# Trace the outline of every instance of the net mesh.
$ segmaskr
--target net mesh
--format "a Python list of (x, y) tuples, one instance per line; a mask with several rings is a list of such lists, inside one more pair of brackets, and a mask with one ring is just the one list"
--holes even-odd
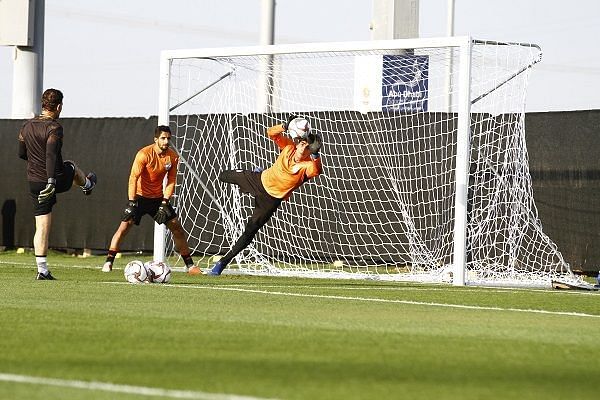
[[(367, 278), (436, 282), (452, 280), (452, 270), (458, 107), (460, 53), (457, 48), (445, 47), (391, 51), (357, 51), (172, 59), (170, 69), (170, 124), (174, 132), (174, 145), (181, 155), (176, 192), (176, 206), (195, 256), (209, 257), (226, 253), (240, 235), (253, 208), (253, 197), (241, 194), (236, 186), (218, 181), (221, 170), (267, 168), (274, 162), (280, 150), (266, 135), (266, 128), (284, 121), (291, 112), (309, 118), (313, 130), (322, 136), (324, 173), (299, 187), (227, 269), (241, 272), (301, 276)], [(473, 44), (471, 60), (471, 147), (469, 169), (467, 219), (467, 282), (475, 284), (547, 284), (552, 278), (573, 276), (552, 240), (543, 233), (534, 202), (525, 140), (524, 109), (527, 81), (533, 64), (541, 59), (538, 47), (479, 43)], [(166, 237), (168, 252), (174, 252), (171, 237)]]

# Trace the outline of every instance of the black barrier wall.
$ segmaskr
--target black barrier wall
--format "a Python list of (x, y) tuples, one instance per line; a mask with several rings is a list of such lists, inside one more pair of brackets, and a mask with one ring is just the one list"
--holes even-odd
[[(600, 268), (600, 248), (595, 246), (600, 236), (600, 162), (595, 150), (600, 148), (600, 137), (597, 133), (600, 122), (600, 110), (587, 111), (527, 114), (525, 119), (530, 166), (536, 203), (545, 232), (552, 238), (565, 258), (575, 270), (596, 271)], [(127, 181), (132, 161), (137, 150), (152, 141), (156, 118), (93, 118), (70, 119), (61, 119), (65, 132), (63, 158), (73, 160), (85, 171), (93, 170), (98, 174), (99, 182), (92, 196), (85, 197), (77, 187), (58, 197), (59, 204), (54, 208), (50, 246), (54, 248), (77, 248), (106, 249), (119, 222), (120, 214), (127, 201)], [(0, 150), (5, 167), (0, 175), (0, 202), (2, 206), (0, 245), (10, 247), (31, 247), (34, 230), (34, 223), (25, 174), (25, 162), (17, 157), (17, 134), (23, 120), (0, 120), (0, 134), (5, 145)], [(153, 247), (153, 222), (147, 217), (139, 227), (134, 228), (122, 244), (122, 250), (135, 251), (141, 250), (148, 251)]]
[[(139, 148), (153, 142), (154, 129), (158, 118), (79, 118), (75, 119), (61, 118), (64, 134), (62, 153), (65, 160), (73, 160), (84, 172), (93, 171), (98, 174), (98, 184), (91, 196), (84, 196), (78, 186), (58, 196), (58, 204), (54, 207), (50, 241), (50, 248), (107, 249), (113, 234), (120, 221), (120, 215), (127, 202), (127, 189), (129, 173), (135, 154)], [(0, 120), (0, 134), (4, 142), (0, 152), (6, 166), (0, 176), (0, 202), (2, 206), (2, 234), (0, 244), (4, 246), (31, 247), (35, 228), (32, 203), (28, 193), (25, 168), (26, 162), (17, 157), (17, 136), (23, 120)], [(139, 227), (134, 228), (124, 240), (122, 250), (147, 250), (153, 248), (153, 220), (145, 218)]]
[(598, 153), (600, 149), (600, 110), (548, 113), (530, 113), (526, 115), (525, 125), (535, 201), (545, 233), (554, 240), (566, 260), (574, 270), (592, 271), (599, 272), (600, 266), (600, 158)]

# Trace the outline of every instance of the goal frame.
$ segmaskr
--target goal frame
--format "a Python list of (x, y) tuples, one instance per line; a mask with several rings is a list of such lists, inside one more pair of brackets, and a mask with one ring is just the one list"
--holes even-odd
[[(438, 47), (459, 48), (459, 58), (458, 75), (460, 83), (457, 107), (457, 142), (455, 172), (455, 188), (452, 269), (452, 285), (457, 286), (465, 286), (467, 234), (467, 207), (469, 162), (471, 131), (470, 124), (471, 101), (470, 97), (471, 85), (471, 62), (473, 39), (469, 36), (459, 36), (441, 38), (385, 40), (352, 42), (310, 43), (277, 45), (191, 49), (169, 50), (162, 51), (160, 57), (160, 73), (158, 107), (158, 125), (168, 125), (170, 120), (170, 66), (173, 59), (190, 58), (206, 58), (228, 56), (271, 55), (298, 53), (315, 53), (333, 51), (340, 52), (347, 51), (420, 49)], [(154, 224), (154, 246), (153, 255), (155, 260), (164, 260), (166, 249), (166, 225)]]

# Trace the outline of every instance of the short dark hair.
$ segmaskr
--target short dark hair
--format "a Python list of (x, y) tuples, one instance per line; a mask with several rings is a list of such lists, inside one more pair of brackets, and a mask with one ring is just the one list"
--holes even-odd
[(42, 110), (43, 109), (50, 111), (57, 111), (58, 105), (63, 102), (63, 94), (60, 90), (51, 88), (46, 90), (45, 90), (42, 96), (41, 101)]
[(161, 125), (160, 125), (155, 128), (154, 137), (156, 138), (160, 137), (161, 132), (167, 132), (170, 134), (172, 134), (169, 126)]

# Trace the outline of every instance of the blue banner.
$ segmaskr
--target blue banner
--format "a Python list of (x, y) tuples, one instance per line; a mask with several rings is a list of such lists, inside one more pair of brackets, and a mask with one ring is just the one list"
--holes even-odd
[(383, 55), (382, 83), (382, 110), (387, 111), (414, 112), (427, 111), (428, 105), (428, 81), (429, 59), (427, 55)]

